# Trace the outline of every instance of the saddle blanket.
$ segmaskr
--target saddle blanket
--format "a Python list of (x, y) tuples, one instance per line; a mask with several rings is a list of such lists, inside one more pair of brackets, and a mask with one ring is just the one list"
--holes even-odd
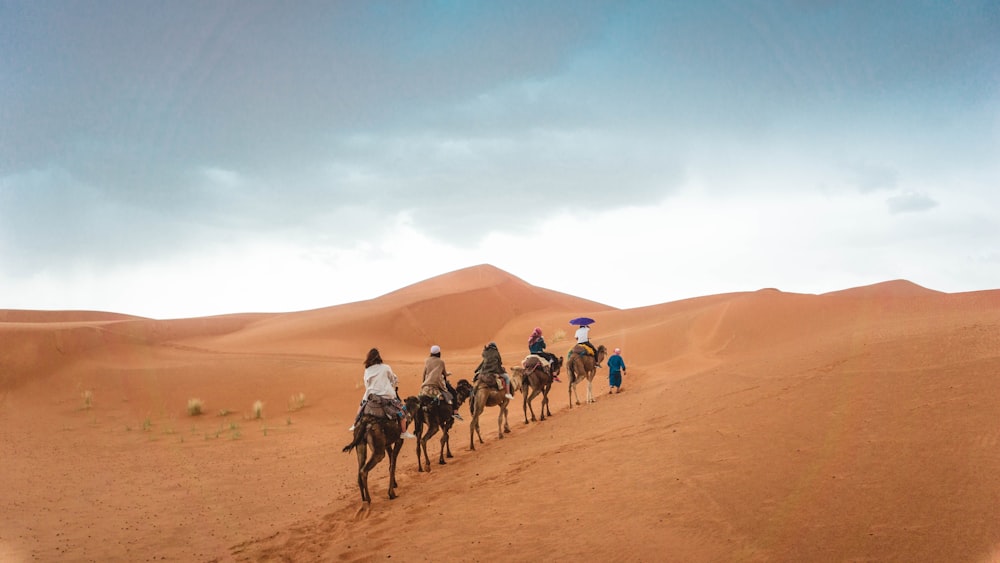
[(363, 408), (363, 414), (378, 417), (392, 418), (399, 417), (403, 411), (403, 405), (398, 399), (387, 399), (378, 395), (371, 394), (368, 397)]

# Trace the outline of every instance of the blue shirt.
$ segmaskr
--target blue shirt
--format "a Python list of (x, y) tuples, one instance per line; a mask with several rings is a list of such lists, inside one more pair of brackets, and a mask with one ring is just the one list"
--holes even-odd
[(535, 343), (529, 346), (529, 352), (532, 354), (537, 354), (545, 350), (546, 346), (544, 339), (540, 335)]
[(626, 369), (625, 363), (621, 355), (614, 354), (608, 358), (607, 363), (611, 374), (621, 373), (620, 372)]

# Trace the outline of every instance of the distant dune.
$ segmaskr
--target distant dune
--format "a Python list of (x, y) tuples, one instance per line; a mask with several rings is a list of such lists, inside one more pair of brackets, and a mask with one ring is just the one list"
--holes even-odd
[[(0, 525), (0, 561), (144, 560), (209, 561), (451, 560), (776, 561), (996, 561), (1000, 556), (1000, 431), (995, 414), (1000, 411), (1000, 289), (947, 295), (901, 279), (817, 295), (787, 293), (774, 288), (709, 296), (624, 310), (532, 285), (488, 264), (451, 272), (366, 301), (306, 311), (160, 320), (104, 312), (0, 310), (0, 475), (6, 485)], [(495, 407), (483, 415), (484, 444), (469, 452), (469, 416), (452, 429), (450, 462), (418, 474), (411, 439), (400, 457), (398, 499), (387, 499), (387, 463), (371, 472), (372, 507), (359, 511), (355, 456), (341, 453), (361, 394), (362, 360), (369, 347), (378, 347), (400, 377), (400, 395), (416, 394), (429, 345), (440, 345), (454, 381), (471, 376), (484, 344), (496, 341), (509, 367), (524, 357), (531, 328), (542, 326), (551, 351), (563, 355), (572, 343), (571, 317), (594, 317), (593, 340), (610, 348), (621, 347), (628, 367), (622, 395), (608, 396), (606, 368), (595, 379), (596, 404), (570, 405), (565, 379), (549, 396), (554, 417), (526, 425), (519, 394), (508, 411), (512, 432), (498, 441)], [(204, 404), (202, 415), (189, 415), (191, 398)], [(437, 436), (428, 445), (436, 460)]]

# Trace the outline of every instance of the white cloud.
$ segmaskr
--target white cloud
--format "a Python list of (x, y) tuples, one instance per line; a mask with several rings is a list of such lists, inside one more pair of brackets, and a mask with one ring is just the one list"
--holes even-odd
[(899, 195), (888, 198), (886, 201), (890, 213), (901, 213), (925, 211), (935, 207), (939, 204), (925, 193), (908, 190)]

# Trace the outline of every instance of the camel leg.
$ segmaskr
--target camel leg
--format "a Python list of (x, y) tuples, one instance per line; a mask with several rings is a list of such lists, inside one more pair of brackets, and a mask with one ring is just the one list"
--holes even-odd
[(426, 450), (426, 444), (423, 435), (423, 423), (418, 419), (414, 419), (414, 433), (416, 436), (416, 455), (418, 463), (418, 472), (423, 472), (423, 469), (421, 455), (422, 447), (425, 452)]
[(445, 456), (445, 451), (448, 450), (448, 457), (452, 457), (450, 453), (449, 438), (449, 431), (445, 429), (440, 439), (440, 443), (441, 447), (439, 455), (439, 465), (446, 465)]
[(367, 471), (365, 468), (367, 460), (367, 448), (366, 444), (362, 442), (356, 446), (356, 452), (358, 460), (358, 484), (363, 503), (370, 503), (370, 497), (367, 484)]
[(450, 430), (454, 424), (454, 419), (448, 421), (447, 426), (443, 426), (443, 435), (441, 440), (445, 455), (448, 459), (453, 457), (452, 453), (450, 450)]
[(545, 416), (552, 416), (549, 406), (548, 392), (543, 392), (542, 397), (542, 401), (540, 411), (542, 415), (542, 420), (544, 420)]
[(572, 398), (575, 394), (575, 405), (581, 405), (581, 402), (579, 398), (579, 394), (578, 387), (579, 382), (577, 379), (570, 387), (571, 403), (570, 408), (572, 408)]
[(587, 392), (587, 397), (588, 403), (592, 403), (597, 402), (593, 394), (593, 379), (588, 377)]
[(477, 410), (473, 416), (472, 421), (470, 425), (470, 450), (475, 450), (474, 440), (478, 436), (480, 443), (484, 444), (481, 434), (479, 426), (479, 418), (481, 411)]
[(398, 485), (395, 478), (397, 461), (398, 455), (402, 448), (403, 442), (401, 438), (395, 445), (390, 447), (389, 456), (389, 473), (390, 477), (389, 492), (389, 496), (390, 500), (397, 497), (395, 490)]
[(430, 463), (427, 448), (427, 443), (431, 437), (437, 433), (438, 428), (438, 424), (429, 424), (426, 434), (422, 437), (423, 449), (423, 454), (427, 472), (431, 472)]
[[(527, 416), (527, 413), (530, 408), (530, 400), (528, 394), (522, 390), (523, 400), (524, 423), (529, 424), (530, 423)], [(534, 414), (532, 409), (532, 420), (535, 420)]]
[[(528, 401), (528, 405), (531, 412), (531, 420), (534, 421), (538, 420), (533, 410), (532, 402), (538, 395), (542, 393), (542, 389), (533, 389), (533, 390)], [(540, 416), (541, 414), (540, 420), (544, 420), (545, 416), (544, 410), (540, 410)]]

